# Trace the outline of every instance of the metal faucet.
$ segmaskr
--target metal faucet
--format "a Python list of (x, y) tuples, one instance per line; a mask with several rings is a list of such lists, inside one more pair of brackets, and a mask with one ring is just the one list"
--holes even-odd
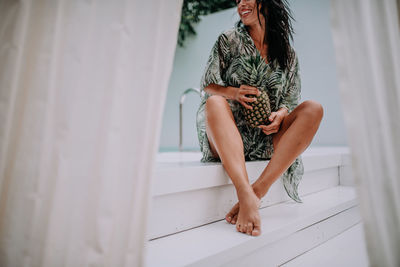
[(194, 92), (200, 95), (201, 95), (200, 90), (199, 88), (187, 88), (181, 95), (179, 105), (179, 151), (182, 151), (182, 136), (183, 138), (182, 129), (182, 118), (183, 104), (185, 100), (187, 94), (191, 92)]

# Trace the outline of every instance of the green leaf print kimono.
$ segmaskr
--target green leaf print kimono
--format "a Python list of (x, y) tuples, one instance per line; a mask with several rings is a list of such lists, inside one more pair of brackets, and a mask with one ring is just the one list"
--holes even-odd
[[(298, 59), (295, 53), (295, 60), (290, 65), (289, 70), (282, 71), (277, 61), (266, 63), (255, 46), (253, 41), (243, 24), (236, 24), (236, 26), (221, 33), (211, 50), (201, 82), (200, 88), (201, 92), (201, 101), (196, 116), (196, 124), (200, 148), (203, 155), (201, 162), (220, 162), (220, 158), (214, 158), (211, 152), (206, 132), (205, 123), (205, 105), (207, 98), (211, 95), (203, 91), (205, 87), (212, 83), (224, 86), (240, 87), (241, 84), (248, 85), (247, 81), (250, 79), (252, 72), (263, 72), (260, 90), (266, 90), (270, 99), (271, 105), (271, 111), (276, 111), (283, 106), (290, 112), (299, 104), (301, 87), (300, 80)], [(253, 128), (246, 124), (243, 112), (243, 106), (238, 102), (231, 99), (227, 99), (230, 106), (243, 141), (245, 161), (262, 160), (269, 160), (274, 152), (272, 140), (272, 136), (264, 134), (260, 128)], [(298, 186), (304, 172), (304, 168), (301, 156), (300, 154), (282, 176), (283, 185), (290, 198), (297, 202), (303, 203), (298, 194)]]

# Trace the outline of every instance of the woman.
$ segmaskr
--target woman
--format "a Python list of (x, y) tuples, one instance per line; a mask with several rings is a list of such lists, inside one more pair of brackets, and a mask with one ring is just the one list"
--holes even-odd
[[(261, 224), (258, 210), (261, 198), (266, 195), (271, 185), (282, 175), (283, 183), (289, 197), (298, 202), (302, 202), (298, 195), (297, 188), (304, 172), (301, 154), (311, 142), (323, 117), (323, 108), (318, 102), (309, 100), (299, 104), (300, 96), (300, 81), (298, 57), (289, 42), (292, 37), (291, 15), (286, 0), (237, 0), (237, 9), (240, 19), (233, 28), (221, 33), (211, 51), (201, 83), (202, 99), (197, 114), (197, 127), (199, 142), (203, 155), (202, 162), (221, 161), (236, 189), (239, 201), (224, 218), (231, 224), (236, 224), (237, 231), (255, 236), (261, 235)], [(268, 123), (254, 128), (246, 124), (242, 108), (252, 108), (248, 103), (255, 101), (252, 96), (260, 95), (260, 90), (266, 90), (270, 99), (271, 113)], [(250, 186), (245, 164), (245, 160), (270, 160), (267, 166), (258, 179)], [(263, 71), (262, 76), (268, 86), (256, 88), (246, 83), (252, 71)], [(254, 61), (260, 64), (255, 66)]]

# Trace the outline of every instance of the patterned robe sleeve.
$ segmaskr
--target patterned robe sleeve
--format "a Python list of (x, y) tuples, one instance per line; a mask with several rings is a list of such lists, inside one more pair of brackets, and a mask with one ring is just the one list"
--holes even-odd
[(227, 66), (227, 60), (229, 57), (229, 45), (227, 37), (222, 33), (221, 33), (212, 48), (203, 74), (201, 79), (200, 86), (200, 90), (203, 102), (211, 95), (203, 90), (210, 84), (217, 84), (222, 86), (226, 86), (226, 82), (223, 79), (223, 74)]
[[(284, 107), (288, 109), (289, 113), (294, 110), (299, 103), (300, 99), (301, 87), (299, 64), (296, 53), (294, 59), (288, 72), (288, 77), (286, 87), (286, 93), (284, 90), (283, 98), (278, 108)], [(304, 167), (301, 154), (295, 160), (283, 174), (282, 177), (283, 184), (286, 191), (290, 198), (299, 203), (303, 202), (301, 198), (299, 197), (298, 188), (304, 174)], [(296, 51), (292, 50), (294, 53)]]
[(284, 90), (284, 94), (281, 102), (278, 107), (278, 109), (282, 107), (288, 109), (289, 113), (295, 109), (299, 103), (299, 102), (301, 98), (301, 86), (300, 71), (298, 58), (296, 53), (287, 75), (288, 77), (287, 79), (286, 90)]

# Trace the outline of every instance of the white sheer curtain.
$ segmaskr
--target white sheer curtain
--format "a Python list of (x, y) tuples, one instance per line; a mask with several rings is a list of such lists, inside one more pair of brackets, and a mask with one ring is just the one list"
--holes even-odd
[(350, 145), (352, 152), (353, 167), (360, 206), (364, 222), (367, 245), (371, 266), (400, 266), (400, 116), (400, 35), (397, 0), (331, 0), (332, 12), (332, 27), (335, 46), (341, 97)]
[(158, 148), (162, 114), (176, 43), (182, 0), (168, 1), (161, 0), (143, 1), (104, 0), (92, 1), (70, 0), (44, 0), (30, 1), (0, 0), (0, 266), (142, 266), (145, 248), (153, 162)]

